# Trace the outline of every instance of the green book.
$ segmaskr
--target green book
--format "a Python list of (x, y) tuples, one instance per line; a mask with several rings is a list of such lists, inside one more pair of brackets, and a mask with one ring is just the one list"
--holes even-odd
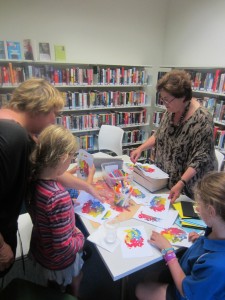
[(55, 57), (55, 61), (66, 61), (66, 53), (65, 46), (63, 45), (54, 45)]

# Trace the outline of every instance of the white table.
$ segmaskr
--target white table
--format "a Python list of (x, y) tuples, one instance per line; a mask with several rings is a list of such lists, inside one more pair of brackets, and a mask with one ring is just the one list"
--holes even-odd
[[(135, 272), (155, 263), (162, 260), (162, 256), (159, 250), (153, 247), (153, 254), (151, 257), (133, 258), (123, 258), (120, 247), (118, 246), (113, 253), (110, 252), (96, 245), (96, 247), (103, 261), (111, 276), (114, 281), (121, 279)], [(148, 236), (150, 237), (151, 233), (154, 228), (154, 226), (138, 220), (134, 219), (130, 219), (119, 223), (122, 226), (135, 226), (140, 225), (144, 227)], [(90, 221), (86, 218), (80, 217), (81, 220), (87, 230), (89, 234), (93, 233), (96, 229)], [(123, 156), (118, 156), (118, 158), (122, 158), (124, 161), (129, 162), (130, 160), (129, 156), (125, 155), (121, 155)], [(101, 171), (97, 169), (95, 176), (100, 178), (101, 174)], [(165, 189), (159, 193), (163, 193), (167, 192), (169, 191)]]

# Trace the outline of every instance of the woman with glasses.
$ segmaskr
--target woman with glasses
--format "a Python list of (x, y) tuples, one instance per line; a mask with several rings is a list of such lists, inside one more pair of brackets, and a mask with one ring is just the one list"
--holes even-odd
[(204, 174), (214, 169), (215, 157), (213, 135), (213, 118), (209, 111), (205, 108), (200, 106), (199, 102), (192, 97), (192, 92), (190, 76), (184, 70), (173, 70), (164, 75), (157, 83), (157, 91), (166, 109), (158, 130), (143, 144), (131, 153), (131, 160), (135, 163), (141, 155), (142, 151), (154, 148), (155, 152), (155, 156), (154, 163), (165, 172), (169, 174), (169, 179), (168, 186), (170, 190), (170, 198), (173, 203), (183, 191), (188, 197), (193, 197), (192, 187), (196, 181), (203, 177)]
[[(150, 239), (150, 243), (160, 249), (168, 268), (166, 270), (170, 271), (166, 277), (166, 283), (162, 283), (162, 276), (160, 276), (158, 282), (145, 282), (138, 285), (136, 291), (136, 295), (139, 300), (163, 300), (174, 299), (179, 300), (188, 299), (197, 300), (202, 299), (207, 300), (218, 299), (225, 299), (225, 207), (225, 172), (210, 172), (204, 176), (202, 180), (198, 182), (194, 190), (195, 194), (196, 208), (201, 219), (206, 223), (208, 227), (204, 236), (200, 236), (196, 239), (191, 247), (187, 250), (179, 261), (176, 257), (174, 250), (168, 240), (157, 232), (153, 232)], [(193, 235), (188, 237), (193, 241)]]

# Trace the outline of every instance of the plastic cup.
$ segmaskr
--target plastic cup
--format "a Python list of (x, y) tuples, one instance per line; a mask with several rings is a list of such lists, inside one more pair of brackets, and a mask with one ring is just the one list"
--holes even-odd
[(105, 238), (104, 239), (106, 243), (111, 243), (109, 244), (115, 243), (117, 238), (117, 234), (118, 222), (114, 220), (106, 220), (104, 223)]

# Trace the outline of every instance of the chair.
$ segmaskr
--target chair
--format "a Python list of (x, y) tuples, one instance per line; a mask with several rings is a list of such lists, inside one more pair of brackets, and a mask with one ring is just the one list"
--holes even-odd
[(4, 289), (0, 291), (0, 299), (3, 300), (31, 300), (29, 299), (36, 300), (48, 300), (52, 299), (57, 300), (74, 300), (78, 299), (74, 297), (73, 296), (68, 294), (64, 294), (51, 288), (42, 286), (29, 281), (24, 279), (16, 278), (11, 281)]
[(102, 125), (99, 132), (98, 143), (99, 152), (100, 151), (108, 150), (112, 151), (118, 155), (122, 155), (122, 142), (124, 131), (124, 130), (119, 127), (114, 126), (110, 125)]
[(215, 149), (215, 153), (218, 164), (218, 168), (216, 170), (220, 171), (222, 170), (222, 166), (224, 161), (224, 156), (219, 150)]

